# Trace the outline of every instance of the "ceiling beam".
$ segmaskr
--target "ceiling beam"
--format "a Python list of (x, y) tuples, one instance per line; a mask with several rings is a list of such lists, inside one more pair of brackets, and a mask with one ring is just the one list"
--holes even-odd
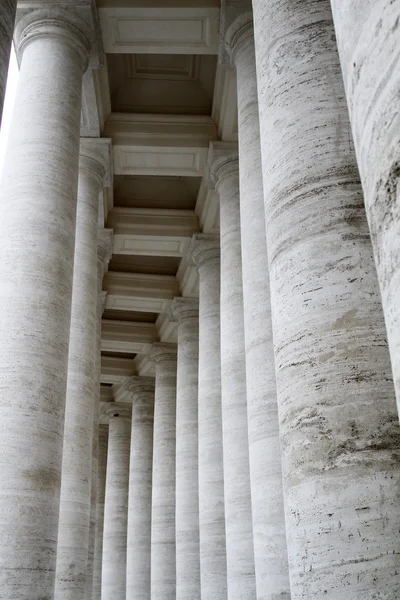
[(112, 272), (108, 272), (103, 279), (103, 290), (107, 291), (106, 302), (106, 309), (142, 312), (159, 313), (166, 311), (174, 297), (179, 295), (179, 284), (174, 276), (128, 273)]
[(150, 352), (151, 344), (159, 340), (156, 326), (152, 323), (134, 322), (107, 320), (103, 320), (101, 327), (101, 350), (108, 352), (116, 352), (136, 354), (146, 354)]
[(151, 7), (147, 2), (143, 2), (143, 6), (123, 6), (124, 2), (113, 2), (111, 6), (100, 6), (99, 15), (104, 51), (108, 53), (167, 54), (217, 54), (219, 37), (219, 8), (211, 6), (163, 6)]
[(131, 175), (191, 176), (199, 177), (203, 176), (210, 141), (217, 140), (217, 131), (215, 123), (210, 117), (204, 116), (176, 115), (151, 115), (120, 113), (112, 113), (107, 120), (103, 135), (112, 139), (114, 152), (114, 174)]

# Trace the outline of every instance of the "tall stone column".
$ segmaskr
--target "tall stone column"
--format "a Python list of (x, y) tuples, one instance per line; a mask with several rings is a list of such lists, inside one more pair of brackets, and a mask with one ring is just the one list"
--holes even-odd
[(240, 210), (245, 343), (249, 453), (257, 597), (266, 600), (288, 597), (290, 590), (287, 554), (277, 402), (269, 278), (264, 210), (256, 72), (253, 25), (251, 12), (243, 12), (231, 23), (226, 19), (225, 43), (237, 73), (239, 150)]
[(126, 569), (127, 547), (128, 503), (131, 422), (131, 404), (110, 402), (105, 408), (105, 413), (109, 418), (109, 431), (107, 465), (104, 513), (101, 600), (126, 600)]
[(176, 549), (176, 600), (201, 600), (199, 541), (199, 494), (198, 471), (198, 371), (199, 349), (199, 326), (198, 299), (175, 297), (171, 307), (171, 318), (178, 323), (177, 387), (176, 402), (176, 509), (175, 513)]
[(0, 124), (1, 120), (8, 72), (10, 55), (14, 25), (17, 1), (15, 0), (2, 0), (0, 8)]
[(343, 3), (331, 0), (341, 65), (354, 141), (363, 188), (367, 215), (373, 244), (386, 324), (398, 406), (400, 412), (400, 273), (399, 250), (400, 207), (399, 200), (400, 155), (400, 116), (398, 108), (400, 91), (399, 47), (400, 43), (399, 4), (390, 0), (367, 0), (362, 3)]
[(151, 355), (155, 361), (156, 370), (155, 404), (154, 415), (153, 468), (152, 501), (151, 552), (151, 600), (174, 600), (176, 589), (175, 511), (175, 479), (176, 419), (176, 392), (177, 358), (176, 346), (172, 344), (155, 343)]
[(77, 18), (75, 10), (63, 11), (49, 9), (29, 12), (18, 23), (16, 35), (21, 66), (18, 87), (1, 182), (0, 260), (0, 481), (0, 589), (4, 598), (51, 598), (54, 592), (66, 388), (72, 288), (78, 170), (82, 76), (87, 60), (89, 44), (86, 25)]
[(399, 429), (381, 303), (361, 189), (351, 137), (329, 2), (290, 2), (254, 0), (254, 18), (267, 238), (269, 259), (287, 533), (292, 599), (358, 599), (379, 597), (396, 598), (400, 585), (399, 544)]
[(127, 545), (127, 600), (150, 600), (151, 594), (151, 518), (153, 442), (154, 407), (155, 382), (153, 378), (136, 376), (130, 378), (126, 386), (131, 393), (132, 401), (132, 423), (130, 465), (129, 494)]
[(103, 549), (103, 535), (104, 513), (106, 478), (108, 445), (108, 425), (99, 425), (98, 448), (97, 488), (96, 507), (96, 522), (95, 537), (94, 560), (93, 587), (93, 600), (101, 600), (102, 559)]
[(224, 486), (222, 428), (220, 348), (220, 248), (218, 236), (203, 234), (195, 234), (192, 239), (190, 252), (199, 276), (199, 358), (198, 381), (198, 457), (200, 556), (201, 596), (202, 600), (227, 599), (226, 549), (225, 536)]
[[(102, 283), (104, 274), (108, 268), (108, 264), (112, 254), (113, 230), (100, 228), (97, 233), (97, 303), (96, 334), (94, 355), (95, 365), (95, 390), (93, 420), (92, 449), (91, 496), (89, 538), (88, 559), (86, 583), (86, 596), (85, 600), (92, 600), (94, 597), (94, 589), (95, 585), (101, 591), (101, 559), (97, 567), (95, 563), (96, 531), (97, 518), (98, 472), (98, 458), (100, 403), (101, 354), (101, 319), (104, 311), (107, 292), (102, 292)], [(105, 182), (110, 183), (107, 177)]]
[(103, 185), (104, 176), (110, 161), (110, 140), (82, 139), (80, 148), (77, 215), (70, 336), (63, 452), (55, 595), (55, 600), (87, 600), (86, 594), (91, 498), (93, 419), (95, 404), (98, 400), (99, 373), (95, 352), (96, 345), (98, 297), (97, 262), (98, 197)]
[(246, 377), (243, 302), (242, 264), (240, 223), (239, 170), (237, 151), (233, 145), (221, 142), (212, 144), (210, 148), (210, 171), (220, 198), (221, 287), (221, 376), (223, 445), (227, 570), (228, 594), (229, 600), (253, 598), (256, 594), (249, 461), (249, 445), (247, 419)]

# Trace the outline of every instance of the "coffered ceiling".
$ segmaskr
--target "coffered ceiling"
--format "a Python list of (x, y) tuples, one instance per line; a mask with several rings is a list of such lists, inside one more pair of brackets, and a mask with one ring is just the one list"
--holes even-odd
[(157, 54), (109, 54), (108, 63), (112, 111), (117, 112), (161, 114), (203, 115), (211, 115), (217, 56), (208, 55)]
[[(219, 224), (218, 198), (208, 179), (206, 166), (209, 144), (216, 139), (237, 140), (236, 89), (234, 72), (229, 64), (218, 64), (220, 2), (216, 0), (98, 0), (100, 28), (105, 57), (99, 70), (85, 76), (82, 128), (86, 135), (99, 135), (111, 138), (113, 147), (113, 180), (111, 188), (105, 191), (102, 224), (113, 231), (113, 253), (102, 285), (106, 295), (102, 326), (102, 398), (111, 400), (119, 397), (118, 390), (125, 378), (135, 374), (152, 375), (155, 368), (147, 356), (154, 341), (176, 342), (176, 324), (169, 319), (169, 309), (173, 298), (180, 295), (192, 297), (198, 295), (198, 278), (187, 254), (192, 236), (199, 231), (218, 232)], [(97, 104), (97, 114), (90, 110), (94, 98)]]

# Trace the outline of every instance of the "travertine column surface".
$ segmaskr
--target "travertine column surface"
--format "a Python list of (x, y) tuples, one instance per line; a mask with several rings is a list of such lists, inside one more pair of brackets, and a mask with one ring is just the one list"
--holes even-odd
[(151, 536), (151, 600), (174, 600), (176, 592), (175, 516), (175, 480), (176, 420), (176, 396), (177, 356), (176, 345), (157, 343), (153, 345), (151, 357), (155, 360), (156, 369), (153, 454), (152, 513)]
[(30, 12), (18, 23), (16, 35), (21, 66), (0, 191), (2, 211), (0, 222), (0, 478), (0, 597), (12, 599), (52, 598), (54, 589), (59, 506), (72, 287), (78, 170), (82, 75), (87, 60), (88, 42), (85, 25), (80, 23), (73, 10), (66, 12), (51, 9)]
[(221, 397), (220, 336), (220, 248), (218, 236), (207, 234), (195, 234), (192, 239), (190, 252), (199, 276), (199, 359), (198, 382), (198, 452), (199, 506), (200, 560), (201, 588), (201, 600), (227, 599), (226, 555), (225, 532), (224, 489), (222, 426)]
[(10, 55), (14, 25), (17, 1), (15, 0), (2, 0), (0, 7), (0, 124), (1, 120), (8, 72)]
[(269, 278), (263, 195), (256, 72), (252, 15), (244, 12), (229, 28), (224, 38), (237, 71), (239, 149), (240, 211), (242, 256), (247, 402), (250, 471), (257, 598), (272, 600), (278, 597), (282, 600), (290, 595), (283, 496), (282, 476), (273, 343)]
[(101, 600), (126, 600), (126, 568), (127, 546), (128, 504), (130, 452), (131, 422), (131, 414), (132, 408), (130, 404), (110, 402), (105, 408), (105, 413), (109, 419), (109, 430), (107, 464), (104, 514), (103, 537), (102, 572), (102, 581)]
[(175, 513), (176, 549), (176, 600), (201, 600), (200, 574), (199, 525), (198, 441), (198, 371), (199, 349), (199, 328), (198, 299), (175, 297), (171, 307), (171, 318), (178, 323), (177, 385), (176, 404), (176, 508)]
[(400, 170), (400, 117), (399, 108), (400, 86), (400, 8), (398, 0), (365, 0), (361, 2), (341, 2), (331, 0), (340, 58), (359, 169), (363, 187), (367, 216), (369, 223), (380, 285), (398, 404), (400, 411), (400, 262), (399, 241), (400, 219), (399, 184)]
[(127, 600), (150, 600), (151, 586), (151, 510), (152, 488), (153, 435), (155, 382), (154, 378), (133, 376), (125, 386), (130, 391), (132, 400), (132, 423), (130, 461), (128, 523), (127, 546)]
[(249, 447), (247, 415), (243, 296), (239, 193), (239, 166), (236, 148), (230, 144), (212, 143), (210, 150), (210, 168), (220, 199), (221, 288), (221, 381), (225, 511), (228, 599), (235, 600), (252, 598), (256, 595), (249, 462)]
[[(99, 492), (99, 434), (100, 400), (101, 356), (101, 320), (105, 307), (107, 293), (102, 291), (102, 281), (112, 254), (113, 233), (111, 229), (99, 228), (97, 234), (97, 313), (95, 347), (95, 394), (93, 416), (92, 455), (91, 490), (91, 499), (88, 558), (86, 589), (86, 600), (99, 600), (101, 591), (102, 532), (104, 512), (103, 511), (98, 528), (98, 513), (97, 500)], [(104, 486), (101, 481), (103, 498), (102, 502), (104, 511)], [(96, 540), (99, 533), (100, 539)]]
[(254, 18), (267, 236), (270, 270), (272, 308), (284, 482), (286, 521), (292, 599), (351, 599), (396, 598), (400, 587), (399, 535), (399, 429), (380, 297), (359, 178), (353, 149), (329, 2), (271, 0), (267, 3), (254, 0)]
[(98, 295), (97, 266), (97, 236), (98, 200), (109, 158), (109, 140), (96, 140), (82, 139), (80, 146), (78, 194), (70, 337), (63, 451), (55, 594), (55, 600), (87, 600), (86, 590), (91, 500), (93, 425), (95, 399), (98, 403), (99, 374), (97, 369), (96, 346)]
[(108, 445), (108, 426), (103, 424), (98, 427), (99, 431), (98, 442), (98, 457), (97, 482), (96, 517), (94, 560), (93, 587), (93, 600), (101, 600), (102, 557), (103, 547), (103, 536), (104, 512), (107, 461)]

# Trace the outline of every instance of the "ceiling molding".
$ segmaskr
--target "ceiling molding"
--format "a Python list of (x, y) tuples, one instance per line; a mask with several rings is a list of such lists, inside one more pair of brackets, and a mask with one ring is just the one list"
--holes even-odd
[(160, 341), (164, 343), (177, 343), (177, 335), (178, 323), (174, 322), (169, 319), (169, 311), (159, 315), (155, 325), (157, 329)]
[(174, 276), (167, 276), (129, 273), (109, 272), (105, 277), (103, 281), (103, 288), (107, 291), (106, 308), (116, 310), (129, 310), (139, 312), (145, 312), (160, 313), (168, 310), (170, 304), (173, 298), (179, 294), (179, 285)]
[(178, 115), (145, 115), (117, 113), (112, 113), (107, 121), (104, 131), (104, 135), (112, 139), (114, 148), (114, 174), (130, 175), (203, 176), (209, 142), (216, 139), (217, 132), (215, 124), (210, 117), (202, 116)]
[(136, 374), (136, 367), (133, 359), (119, 358), (121, 357), (101, 356), (101, 374), (100, 383), (109, 383), (113, 384), (120, 383), (125, 378)]
[(110, 6), (99, 8), (99, 15), (104, 51), (108, 53), (169, 54), (217, 54), (219, 45), (219, 8), (213, 7), (157, 7), (145, 6), (137, 7)]
[(154, 324), (150, 323), (103, 320), (101, 328), (101, 350), (109, 352), (126, 352), (134, 354), (146, 354), (150, 351), (152, 343), (158, 340), (157, 330)]
[(192, 235), (199, 230), (198, 219), (194, 211), (188, 210), (128, 208), (116, 207), (110, 212), (107, 224), (114, 229), (114, 254), (121, 254), (155, 256), (162, 256), (181, 257), (186, 253)]
[(148, 355), (137, 355), (134, 361), (138, 375), (141, 376), (155, 376), (155, 362), (151, 359), (150, 359)]
[(188, 297), (192, 297), (197, 298), (199, 295), (199, 284), (198, 275), (196, 269), (189, 258), (189, 247), (188, 251), (181, 261), (176, 277), (179, 283), (180, 292), (182, 296)]
[(220, 227), (219, 212), (219, 201), (218, 194), (215, 189), (208, 185), (208, 181), (207, 177), (203, 177), (200, 187), (196, 203), (195, 211), (199, 219), (200, 228), (203, 233), (215, 233), (219, 234)]

